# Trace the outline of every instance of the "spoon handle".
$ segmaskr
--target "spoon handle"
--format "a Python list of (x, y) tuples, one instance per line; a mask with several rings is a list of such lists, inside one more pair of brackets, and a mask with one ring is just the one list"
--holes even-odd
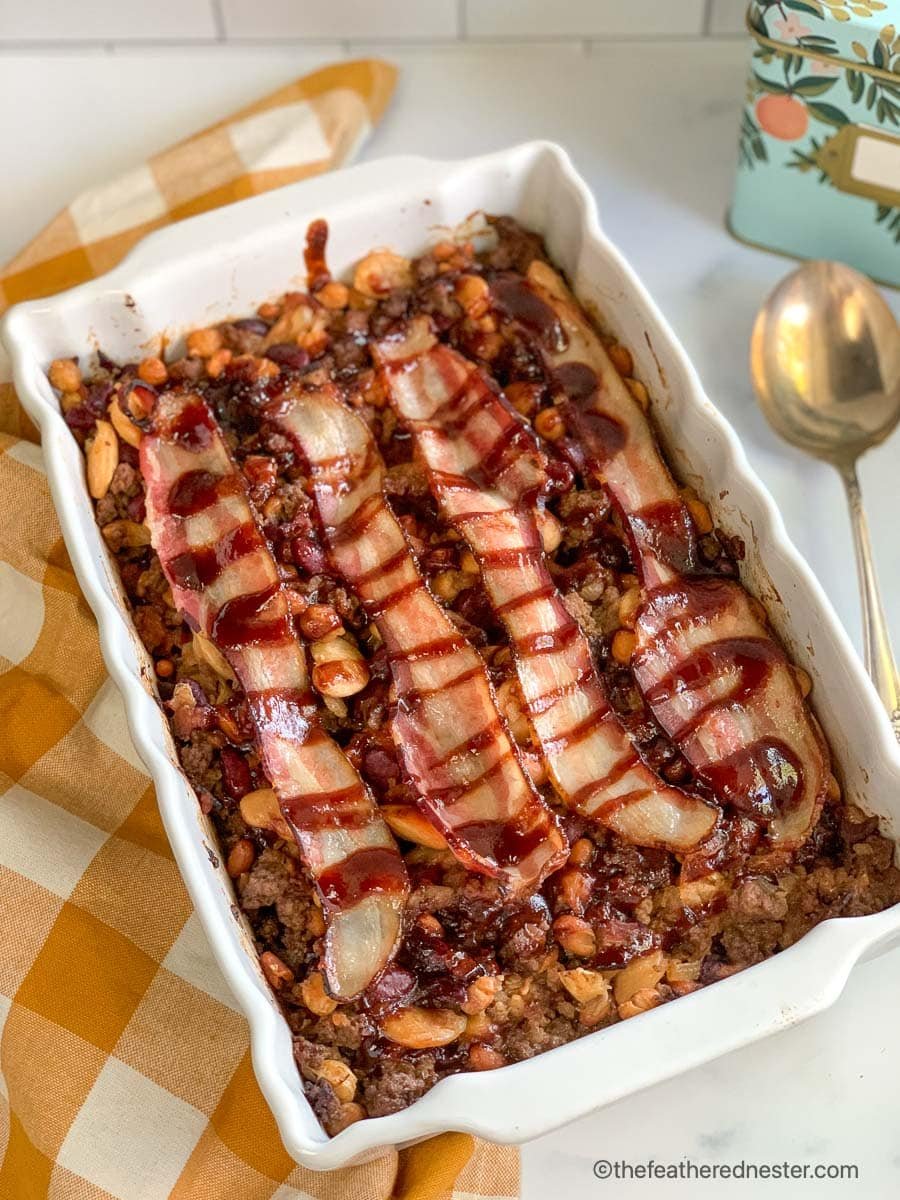
[(862, 605), (864, 658), (867, 670), (887, 710), (896, 737), (900, 740), (900, 678), (894, 658), (877, 579), (867, 523), (855, 464), (851, 464), (841, 469), (850, 512)]

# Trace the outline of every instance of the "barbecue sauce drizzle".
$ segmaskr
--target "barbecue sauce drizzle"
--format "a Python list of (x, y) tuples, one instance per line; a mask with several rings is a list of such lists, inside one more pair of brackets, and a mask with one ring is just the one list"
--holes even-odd
[[(506, 627), (528, 709), (556, 790), (572, 809), (606, 824), (634, 841), (686, 851), (710, 834), (717, 812), (699, 800), (665, 784), (643, 763), (610, 706), (584, 634), (563, 603), (548, 572), (534, 509), (546, 484), (546, 464), (535, 437), (474, 366), (453, 350), (437, 343), (423, 352), (421, 330), (408, 339), (417, 350), (408, 359), (398, 339), (388, 340), (376, 348), (392, 404), (410, 431), (428, 472), (432, 490), (445, 516), (468, 543), (478, 562), (493, 610)], [(584, 765), (605, 763), (599, 774), (585, 776)], [(569, 723), (560, 728), (560, 713)], [(530, 622), (526, 610), (536, 610)]]
[[(316, 701), (307, 684), (305, 663), (272, 555), (252, 512), (242, 478), (229, 456), (220, 430), (206, 402), (200, 396), (168, 393), (160, 398), (152, 430), (141, 441), (141, 469), (147, 483), (148, 517), (153, 541), (177, 605), (191, 627), (206, 634), (224, 654), (244, 689), (263, 764), (278, 795), (280, 806), (309, 867), (328, 918), (346, 913), (367, 900), (384, 903), (389, 925), (397, 925), (389, 944), (375, 945), (369, 978), (386, 963), (399, 934), (399, 913), (409, 887), (402, 858), (361, 779), (318, 722)], [(220, 469), (180, 469), (172, 481), (167, 477), (175, 461), (172, 448), (201, 456)], [(241, 571), (237, 593), (215, 607), (211, 591), (231, 569)], [(329, 960), (329, 942), (326, 936), (326, 975), (336, 994), (342, 993), (341, 963)], [(215, 540), (194, 545), (191, 524), (206, 519)], [(290, 772), (291, 755), (296, 756), (305, 791)], [(271, 682), (292, 675), (292, 685)], [(340, 778), (348, 782), (343, 786), (324, 786)], [(214, 528), (217, 521), (232, 526), (224, 531)], [(339, 833), (345, 835), (344, 844), (333, 841)]]
[[(739, 583), (718, 578), (717, 589), (705, 589), (700, 578), (718, 573), (724, 565), (707, 563), (701, 554), (696, 526), (665, 465), (646, 417), (624, 387), (598, 339), (556, 276), (540, 264), (529, 279), (498, 277), (491, 288), (499, 312), (534, 339), (547, 370), (547, 378), (570, 428), (582, 443), (587, 471), (606, 488), (627, 532), (644, 594), (637, 625), (641, 645), (635, 660), (635, 677), (653, 713), (718, 799), (769, 823), (772, 840), (787, 845), (799, 844), (812, 827), (823, 802), (829, 771), (827, 747), (811, 715), (805, 710), (785, 655), (739, 598)], [(777, 689), (789, 696), (796, 747), (777, 734), (778, 716), (765, 710), (767, 694)], [(691, 599), (689, 611), (651, 637), (644, 630), (687, 585)], [(703, 644), (716, 605), (731, 609), (732, 629), (711, 645)], [(707, 700), (686, 722), (673, 718), (678, 696), (687, 692), (706, 693)], [(745, 722), (732, 721), (730, 740), (708, 735), (703, 726), (725, 712), (746, 714)], [(671, 664), (664, 677), (643, 668), (665, 647)], [(665, 637), (677, 627), (686, 632), (682, 650), (676, 654)], [(733, 677), (733, 686), (725, 692), (717, 684), (725, 672)]]
[[(401, 528), (382, 493), (383, 464), (369, 429), (328, 389), (287, 388), (267, 407), (266, 418), (287, 438), (309, 474), (308, 488), (333, 566), (359, 599), (384, 640), (397, 699), (391, 727), (397, 749), (414, 784), (422, 811), (446, 838), (453, 853), (470, 868), (499, 878), (512, 893), (532, 890), (565, 861), (568, 848), (559, 824), (530, 781), (497, 709), (484, 662), (430, 594)], [(477, 727), (446, 748), (447, 714), (440, 698), (454, 691), (459, 723)], [(492, 817), (467, 815), (468, 799), (478, 792), (477, 812), (492, 811)]]
[[(501, 312), (533, 335), (548, 366), (548, 379), (552, 391), (563, 399), (562, 410), (573, 429), (579, 435), (588, 454), (591, 472), (603, 483), (603, 468), (629, 446), (629, 425), (617, 416), (603, 411), (601, 403), (603, 384), (594, 367), (582, 361), (564, 361), (554, 366), (554, 359), (566, 352), (569, 342), (563, 324), (552, 306), (519, 277), (500, 277), (491, 284), (492, 296)], [(632, 546), (634, 562), (649, 586), (653, 586), (651, 567), (657, 561), (678, 574), (695, 575), (709, 573), (714, 569), (700, 555), (696, 526), (685, 504), (678, 495), (636, 509), (624, 503), (620, 491), (609, 487), (610, 497), (620, 515)]]

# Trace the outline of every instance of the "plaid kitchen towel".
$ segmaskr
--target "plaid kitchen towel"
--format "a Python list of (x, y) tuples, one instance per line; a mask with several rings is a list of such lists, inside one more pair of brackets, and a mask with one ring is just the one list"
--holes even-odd
[[(8, 384), (0, 384), (0, 1008), (0, 1197), (4, 1200), (303, 1200), (428, 1200), (518, 1195), (517, 1153), (452, 1133), (368, 1164), (325, 1175), (299, 1168), (285, 1152), (251, 1070), (247, 1028), (213, 961), (177, 870), (160, 821), (152, 785), (129, 739), (121, 701), (101, 662), (95, 625), (72, 572), (48, 493), (35, 433)], [(395, 70), (379, 62), (347, 62), (309, 75), (74, 201), (0, 275), (0, 306), (67, 288), (111, 267), (143, 234), (167, 223), (345, 163), (379, 118), (393, 90)]]

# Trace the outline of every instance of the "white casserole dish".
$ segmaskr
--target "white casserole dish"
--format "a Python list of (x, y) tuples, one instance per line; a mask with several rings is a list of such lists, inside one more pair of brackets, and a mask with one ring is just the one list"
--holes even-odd
[(386, 245), (411, 255), (435, 237), (435, 226), (454, 226), (474, 210), (512, 214), (545, 236), (551, 257), (566, 270), (577, 292), (630, 349), (655, 401), (654, 412), (675, 469), (711, 503), (718, 524), (747, 543), (742, 578), (761, 597), (793, 656), (813, 677), (815, 706), (834, 748), (847, 795), (900, 829), (900, 753), (877, 697), (821, 587), (788, 538), (771, 498), (751, 469), (734, 433), (712, 404), (671, 330), (627, 264), (601, 232), (592, 196), (563, 151), (549, 143), (531, 143), (485, 157), (450, 164), (409, 157), (385, 160), (334, 173), (203, 215), (150, 236), (113, 273), (51, 299), (18, 306), (7, 315), (1, 331), (11, 355), (18, 394), (40, 428), (49, 480), (75, 570), (99, 623), (104, 658), (125, 699), (133, 740), (154, 779), (166, 831), (218, 961), (251, 1026), (253, 1065), (289, 1153), (308, 1168), (332, 1169), (444, 1130), (465, 1130), (497, 1142), (524, 1142), (621, 1097), (808, 1017), (835, 1001), (854, 962), (900, 939), (900, 905), (874, 916), (826, 921), (788, 951), (722, 982), (543, 1055), (496, 1071), (450, 1077), (401, 1114), (358, 1122), (332, 1139), (324, 1133), (304, 1097), (286, 1024), (259, 971), (251, 939), (234, 905), (230, 881), (206, 850), (215, 837), (179, 767), (165, 720), (153, 697), (149, 661), (131, 626), (84, 487), (82, 455), (64, 423), (44, 372), (52, 358), (79, 352), (84, 363), (98, 346), (114, 358), (139, 358), (155, 335), (248, 313), (301, 278), (301, 250), (308, 221), (324, 216), (330, 224), (329, 263), (338, 274), (373, 246)]

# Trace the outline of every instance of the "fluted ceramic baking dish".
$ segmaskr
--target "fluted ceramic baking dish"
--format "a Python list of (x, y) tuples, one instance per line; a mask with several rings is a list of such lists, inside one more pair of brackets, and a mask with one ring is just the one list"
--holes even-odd
[(41, 429), (49, 480), (75, 570), (98, 619), (105, 661), (125, 698), (132, 736), (155, 781), (166, 830), (217, 959), (251, 1026), (254, 1069), (290, 1153), (305, 1166), (328, 1170), (443, 1130), (465, 1130), (497, 1142), (520, 1142), (548, 1131), (611, 1101), (808, 1017), (836, 1000), (855, 961), (900, 939), (900, 905), (873, 916), (825, 921), (789, 950), (736, 976), (523, 1063), (486, 1073), (448, 1077), (404, 1112), (356, 1123), (332, 1139), (324, 1133), (305, 1099), (292, 1055), (290, 1032), (260, 973), (249, 932), (240, 919), (225, 871), (206, 850), (215, 837), (179, 767), (164, 719), (154, 698), (147, 657), (132, 628), (85, 489), (82, 454), (63, 421), (44, 371), (52, 358), (79, 352), (86, 363), (98, 345), (114, 358), (133, 359), (162, 331), (176, 341), (180, 330), (247, 313), (301, 278), (301, 248), (309, 220), (324, 216), (330, 224), (329, 261), (337, 273), (378, 244), (411, 254), (477, 210), (510, 214), (544, 234), (551, 256), (567, 272), (577, 292), (630, 349), (655, 401), (655, 414), (674, 468), (711, 503), (718, 524), (746, 542), (745, 581), (764, 601), (793, 656), (814, 677), (816, 706), (833, 746), (848, 797), (886, 819), (889, 829), (900, 824), (900, 752), (867, 678), (822, 589), (791, 543), (769, 495), (750, 468), (734, 433), (715, 408), (666, 322), (621, 256), (602, 233), (592, 197), (563, 151), (550, 143), (533, 143), (461, 163), (397, 157), (304, 182), (197, 218), (149, 236), (114, 272), (65, 294), (12, 309), (3, 325), (19, 395)]

